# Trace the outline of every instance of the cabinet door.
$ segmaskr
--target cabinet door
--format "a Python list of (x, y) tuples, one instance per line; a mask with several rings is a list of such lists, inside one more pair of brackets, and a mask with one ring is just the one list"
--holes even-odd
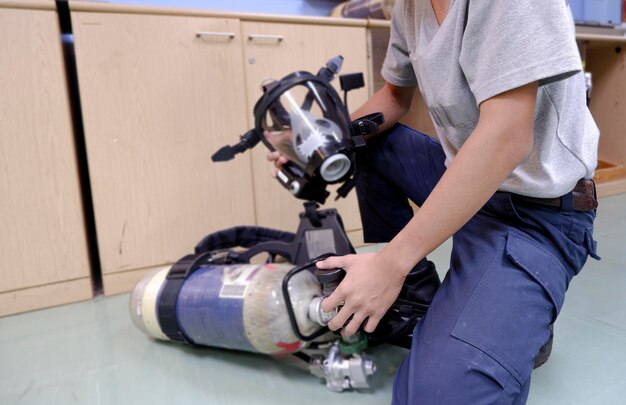
[[(242, 27), (243, 36), (246, 43), (244, 48), (248, 97), (248, 112), (249, 126), (253, 127), (252, 108), (262, 94), (260, 84), (268, 78), (279, 79), (294, 71), (303, 70), (315, 73), (331, 58), (341, 54), (344, 58), (342, 73), (364, 72), (368, 84), (368, 69), (366, 35), (366, 28), (356, 27), (270, 23), (243, 22)], [(260, 225), (295, 231), (298, 223), (298, 213), (302, 211), (302, 201), (294, 198), (274, 179), (270, 176), (271, 166), (266, 159), (267, 148), (261, 146), (254, 150), (252, 157), (257, 223)], [(323, 208), (337, 208), (344, 221), (344, 225), (349, 232), (359, 230), (361, 226), (355, 190), (347, 198), (334, 202), (336, 186), (329, 189), (332, 193)], [(353, 110), (359, 107), (367, 98), (368, 93), (366, 87), (349, 93), (349, 108)], [(353, 242), (359, 243), (358, 234), (353, 234)], [(333, 83), (339, 88), (338, 79)]]
[(230, 163), (211, 163), (211, 155), (221, 146), (234, 143), (247, 128), (244, 104), (245, 94), (239, 20), (232, 19), (80, 12), (73, 12), (72, 17), (75, 34), (76, 51), (98, 236), (106, 294), (131, 289), (136, 277), (129, 278), (120, 285), (112, 275), (174, 262), (190, 251), (206, 233), (237, 225), (254, 223), (250, 157), (245, 155)]
[(0, 315), (90, 298), (92, 294), (89, 276), (89, 265), (72, 128), (57, 18), (55, 11), (0, 8), (0, 70), (0, 244)]

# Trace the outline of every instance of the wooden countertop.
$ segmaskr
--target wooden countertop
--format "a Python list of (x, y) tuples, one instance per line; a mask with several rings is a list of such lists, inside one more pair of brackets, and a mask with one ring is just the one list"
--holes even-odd
[(45, 10), (56, 10), (56, 6), (54, 0), (0, 0), (0, 8), (24, 9)]

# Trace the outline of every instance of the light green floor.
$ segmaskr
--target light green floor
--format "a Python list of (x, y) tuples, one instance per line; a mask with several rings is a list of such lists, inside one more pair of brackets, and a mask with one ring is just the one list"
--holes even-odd
[[(361, 405), (390, 403), (393, 371), (404, 355), (403, 349), (385, 347), (372, 351), (378, 362), (379, 371), (369, 392), (330, 393), (319, 380), (291, 364), (263, 356), (209, 349), (201, 350), (150, 340), (131, 325), (127, 309), (128, 296), (124, 295), (13, 316), (0, 318), (0, 404), (248, 404), (291, 404), (306, 405), (357, 404)], [(533, 405), (596, 404), (601, 405), (626, 404), (626, 195), (603, 199), (595, 228), (602, 262), (591, 260), (583, 271), (571, 284), (562, 313), (556, 325), (553, 355), (548, 363), (533, 374), (533, 383), (528, 404)], [(446, 267), (450, 246), (448, 242), (430, 257), (442, 271)]]

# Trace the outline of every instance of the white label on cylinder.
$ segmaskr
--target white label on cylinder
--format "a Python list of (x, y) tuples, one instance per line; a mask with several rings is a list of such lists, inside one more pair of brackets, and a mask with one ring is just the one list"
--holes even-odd
[(234, 266), (226, 266), (223, 270), (223, 284), (220, 290), (219, 297), (222, 298), (228, 298), (243, 299), (245, 295), (250, 282), (261, 266), (253, 265), (236, 265)]

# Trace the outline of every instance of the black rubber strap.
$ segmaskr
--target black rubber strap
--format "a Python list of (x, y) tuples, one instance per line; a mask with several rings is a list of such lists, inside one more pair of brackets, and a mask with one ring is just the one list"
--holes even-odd
[(378, 126), (382, 125), (385, 121), (384, 116), (382, 112), (376, 112), (358, 118), (352, 122), (353, 132), (357, 135), (367, 135), (372, 133), (378, 130)]
[(189, 344), (193, 344), (181, 331), (177, 321), (176, 307), (178, 296), (186, 279), (191, 274), (200, 267), (211, 254), (210, 252), (199, 254), (194, 254), (188, 255), (179, 260), (169, 271), (159, 297), (157, 314), (159, 325), (164, 334), (171, 340)]

